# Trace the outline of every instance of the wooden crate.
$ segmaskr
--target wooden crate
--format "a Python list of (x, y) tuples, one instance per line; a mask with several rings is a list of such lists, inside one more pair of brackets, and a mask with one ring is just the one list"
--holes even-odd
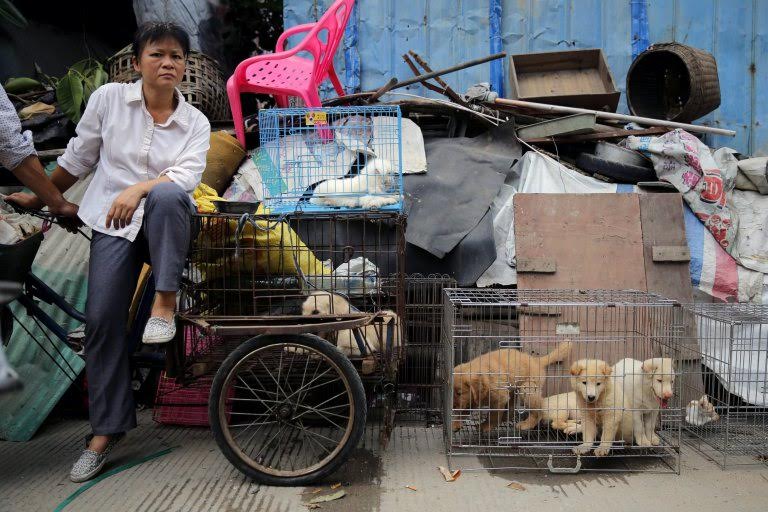
[(512, 55), (510, 59), (510, 73), (511, 95), (513, 99), (615, 112), (618, 104), (620, 93), (617, 89), (603, 53), (601, 49), (588, 49), (552, 52)]

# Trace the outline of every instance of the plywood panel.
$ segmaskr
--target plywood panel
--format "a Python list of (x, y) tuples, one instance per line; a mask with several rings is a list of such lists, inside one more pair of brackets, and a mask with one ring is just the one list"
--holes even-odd
[(639, 194), (647, 290), (665, 297), (677, 300), (684, 304), (692, 301), (692, 291), (688, 261), (669, 262), (654, 262), (653, 255), (653, 247), (687, 247), (683, 212), (682, 197), (678, 194), (661, 193)]
[(557, 261), (557, 271), (549, 274), (518, 273), (518, 287), (522, 289), (625, 289), (642, 290), (646, 289), (639, 200), (636, 194), (519, 194), (514, 198), (516, 257)]
[[(648, 291), (684, 303), (693, 303), (689, 266), (689, 262), (653, 262), (653, 246), (687, 246), (682, 198), (678, 193), (640, 194), (640, 204), (646, 271), (646, 279)], [(683, 348), (689, 347), (695, 350), (684, 350), (676, 356), (684, 360), (680, 371), (684, 394), (681, 398), (681, 404), (685, 404), (693, 399), (697, 399), (704, 394), (704, 388), (700, 372), (692, 372), (689, 368), (697, 368), (700, 364), (698, 357), (695, 321), (692, 314), (683, 312), (682, 323), (678, 328), (677, 333), (682, 335)]]

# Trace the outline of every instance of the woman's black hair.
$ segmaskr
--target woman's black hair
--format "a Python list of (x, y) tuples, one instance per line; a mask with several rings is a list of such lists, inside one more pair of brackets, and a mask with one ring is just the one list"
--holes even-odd
[(188, 55), (190, 48), (190, 41), (189, 36), (185, 30), (176, 24), (168, 22), (148, 22), (141, 25), (137, 30), (135, 34), (132, 49), (133, 56), (138, 60), (144, 48), (148, 43), (158, 41), (167, 38), (173, 38), (178, 42), (182, 49), (184, 56)]

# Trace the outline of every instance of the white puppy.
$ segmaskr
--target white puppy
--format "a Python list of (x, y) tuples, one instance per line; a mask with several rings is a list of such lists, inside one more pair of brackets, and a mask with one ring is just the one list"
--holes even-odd
[[(392, 323), (392, 349), (396, 351), (400, 344), (400, 324), (398, 315), (394, 312), (389, 310), (382, 310), (383, 321), (370, 324), (361, 329), (366, 347), (369, 352), (381, 352), (387, 338), (388, 326)], [(343, 296), (325, 291), (312, 291), (302, 305), (302, 315), (325, 315), (353, 313), (357, 311)], [(361, 352), (352, 330), (336, 331), (336, 345), (346, 356), (360, 356)]]
[(674, 395), (675, 373), (672, 358), (654, 358), (643, 361), (627, 358), (620, 361), (614, 365), (614, 373), (617, 379), (616, 386), (621, 379), (623, 386), (623, 407), (625, 411), (622, 418), (620, 431), (618, 436), (625, 441), (634, 441), (638, 446), (647, 447), (660, 445), (660, 439), (655, 430), (661, 409), (666, 409), (669, 405), (669, 401)]
[(396, 189), (398, 177), (394, 167), (388, 160), (376, 157), (371, 157), (358, 175), (334, 179), (325, 180), (316, 186), (310, 201), (313, 204), (342, 207), (374, 209), (398, 202), (398, 195), (391, 193)]

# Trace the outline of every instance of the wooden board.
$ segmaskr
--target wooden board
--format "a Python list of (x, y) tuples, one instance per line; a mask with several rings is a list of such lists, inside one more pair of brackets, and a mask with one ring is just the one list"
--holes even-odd
[(518, 277), (518, 289), (621, 289), (646, 290), (639, 198), (633, 194), (516, 194), (514, 203), (516, 254), (518, 258), (556, 261), (557, 269), (555, 273), (521, 273)]
[(639, 194), (646, 276), (647, 291), (686, 303), (692, 302), (692, 296), (689, 266), (687, 259), (676, 261), (654, 261), (654, 247), (658, 255), (660, 247), (679, 247), (688, 250), (681, 194), (665, 193)]
[[(679, 193), (651, 193), (639, 195), (646, 271), (647, 291), (684, 303), (693, 303), (689, 266), (689, 261), (654, 261), (654, 248), (658, 257), (659, 247), (682, 247), (688, 249), (685, 233), (685, 226), (682, 197)], [(682, 328), (683, 351), (679, 356), (684, 359), (683, 368), (678, 369), (681, 373), (681, 384), (684, 394), (681, 398), (681, 403), (686, 404), (693, 399), (697, 399), (705, 392), (699, 371), (690, 370), (699, 368), (700, 362), (696, 356), (698, 351), (698, 344), (696, 335), (695, 320), (690, 313), (683, 313)]]

